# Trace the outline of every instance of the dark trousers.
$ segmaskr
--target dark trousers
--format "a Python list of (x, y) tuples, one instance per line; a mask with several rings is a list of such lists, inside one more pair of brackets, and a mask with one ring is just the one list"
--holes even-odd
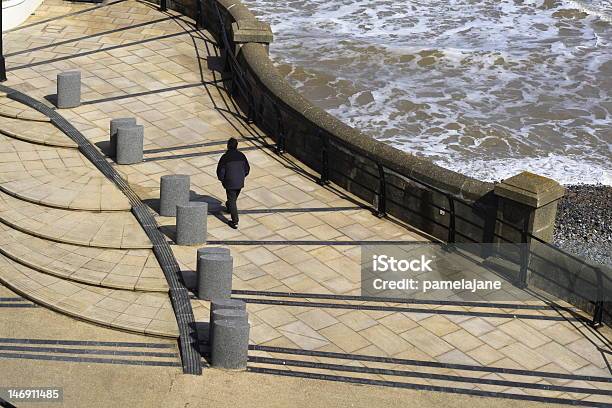
[(231, 218), (234, 223), (238, 223), (239, 219), (238, 215), (237, 202), (238, 197), (240, 193), (241, 189), (226, 189), (227, 200), (226, 204), (227, 208), (231, 215)]

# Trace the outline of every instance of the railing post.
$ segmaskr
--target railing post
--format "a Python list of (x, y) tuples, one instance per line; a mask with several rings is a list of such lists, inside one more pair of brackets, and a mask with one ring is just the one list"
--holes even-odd
[(603, 325), (603, 311), (604, 307), (603, 292), (603, 285), (602, 272), (600, 268), (596, 268), (597, 278), (598, 283), (597, 288), (597, 300), (595, 304), (595, 309), (593, 313), (593, 317), (590, 323), (590, 327), (597, 329)]
[(379, 174), (379, 191), (378, 200), (377, 217), (381, 218), (386, 216), (386, 182), (384, 168), (380, 163), (377, 163), (377, 166)]
[(520, 261), (520, 267), (518, 281), (518, 287), (522, 289), (526, 288), (528, 285), (528, 274), (530, 259), (530, 248), (529, 227), (529, 223), (526, 219), (523, 226), (521, 232)]
[(257, 113), (259, 117), (261, 122), (263, 123), (265, 122), (264, 111), (264, 104), (265, 102), (264, 93), (260, 91), (259, 104)]
[(276, 154), (282, 155), (285, 151), (285, 140), (284, 127), (282, 121), (282, 116), (279, 108), (276, 103), (271, 104), (274, 108), (276, 115), (276, 123), (277, 127), (276, 131), (277, 135)]
[(596, 329), (602, 326), (603, 324), (603, 308), (604, 301), (600, 301), (596, 303), (593, 318), (590, 324), (591, 327)]
[(247, 100), (247, 111), (246, 120), (247, 124), (254, 123), (256, 118), (255, 101), (253, 94), (252, 87), (243, 77), (243, 81), (246, 86), (247, 84), (247, 89), (244, 91), (247, 92), (246, 98)]
[(453, 198), (451, 195), (447, 195), (449, 206), (449, 215), (450, 217), (448, 235), (448, 240), (447, 238), (448, 243), (455, 243), (456, 239), (456, 224), (455, 207), (455, 203)]
[(160, 11), (164, 12), (167, 11), (167, 0), (160, 0)]
[(3, 51), (3, 35), (2, 30), (1, 30), (3, 17), (2, 16), (3, 12), (0, 4), (0, 82), (3, 82), (7, 80), (6, 74), (6, 70), (5, 59)]
[(317, 133), (321, 142), (321, 164), (320, 179), (318, 180), (318, 184), (325, 185), (329, 184), (329, 170), (328, 149), (329, 145), (328, 137), (319, 129)]
[(200, 29), (203, 27), (202, 22), (202, 14), (203, 16), (202, 9), (202, 0), (196, 0), (197, 5), (196, 8), (196, 29)]

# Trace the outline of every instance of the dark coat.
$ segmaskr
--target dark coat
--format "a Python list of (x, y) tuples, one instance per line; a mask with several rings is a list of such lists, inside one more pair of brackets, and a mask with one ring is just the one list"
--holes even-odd
[(251, 170), (246, 156), (241, 152), (237, 150), (227, 150), (220, 159), (217, 168), (217, 177), (222, 183), (225, 189), (232, 190), (242, 189), (244, 186), (244, 180)]

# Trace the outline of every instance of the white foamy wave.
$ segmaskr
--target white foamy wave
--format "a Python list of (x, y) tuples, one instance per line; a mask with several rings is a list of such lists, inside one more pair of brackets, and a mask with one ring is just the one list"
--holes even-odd
[(596, 0), (589, 2), (585, 1), (573, 0), (563, 0), (567, 3), (573, 6), (577, 9), (588, 14), (595, 16), (608, 23), (612, 23), (612, 2), (609, 0)]
[[(611, 10), (612, 0), (484, 0), (477, 2), (466, 0), (395, 1), (387, 0), (292, 0), (245, 0), (249, 6), (274, 26), (275, 38), (270, 51), (273, 59), (284, 65), (288, 80), (308, 98), (334, 115), (380, 140), (412, 153), (428, 157), (442, 165), (481, 179), (494, 180), (507, 177), (508, 169), (517, 170), (522, 162), (530, 169), (568, 183), (609, 181), (612, 144), (612, 107), (609, 94), (612, 87), (612, 25), (600, 23)], [(575, 11), (578, 3), (589, 10), (586, 16)]]
[(522, 171), (528, 171), (552, 178), (561, 183), (567, 185), (579, 182), (586, 184), (600, 184), (612, 186), (612, 169), (604, 163), (597, 165), (586, 163), (580, 158), (551, 154), (541, 157), (527, 157), (484, 161), (476, 160), (463, 163), (456, 161), (443, 160), (434, 162), (444, 167), (466, 174), (478, 175), (480, 180), (493, 182), (514, 176)]

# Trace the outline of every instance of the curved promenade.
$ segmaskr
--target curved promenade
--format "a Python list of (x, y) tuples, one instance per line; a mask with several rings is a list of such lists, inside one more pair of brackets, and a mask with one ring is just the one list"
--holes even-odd
[[(89, 5), (46, 0), (24, 29), (6, 34), (9, 87), (20, 89), (40, 102), (55, 89), (54, 75), (73, 68), (83, 71), (83, 106), (59, 112), (103, 154), (108, 135), (108, 123), (111, 118), (132, 116), (145, 126), (145, 160), (138, 164), (121, 166), (105, 161), (153, 211), (158, 205), (160, 176), (179, 173), (191, 175), (191, 199), (209, 202), (208, 233), (209, 245), (229, 246), (234, 257), (233, 297), (246, 299), (251, 322), (250, 374), (235, 373), (233, 379), (248, 378), (255, 390), (265, 374), (288, 377), (284, 384), (301, 384), (295, 377), (312, 378), (365, 386), (337, 389), (346, 394), (376, 385), (395, 397), (402, 389), (419, 390), (419, 396), (434, 392), (437, 405), (464, 397), (473, 402), (483, 402), (473, 397), (490, 398), (491, 403), (512, 406), (537, 402), (605, 407), (612, 397), (612, 380), (606, 358), (609, 348), (610, 328), (593, 331), (574, 307), (562, 301), (552, 305), (531, 292), (514, 288), (503, 301), (487, 296), (441, 302), (391, 302), (360, 297), (361, 246), (374, 243), (432, 240), (428, 234), (392, 216), (380, 218), (371, 212), (372, 204), (333, 183), (320, 185), (318, 173), (291, 154), (275, 154), (276, 141), (248, 121), (226, 89), (218, 69), (220, 52), (217, 40), (207, 31), (194, 29), (193, 20), (172, 11), (162, 14), (154, 4), (129, 0), (93, 8)], [(196, 247), (170, 245), (183, 279), (168, 283), (170, 296), (151, 287), (138, 288), (150, 274), (162, 278), (152, 258), (150, 248), (122, 249), (124, 230), (109, 228), (103, 238), (114, 243), (112, 249), (91, 244), (94, 226), (80, 242), (61, 242), (66, 235), (46, 231), (60, 212), (80, 224), (86, 220), (70, 214), (86, 213), (96, 226), (106, 225), (96, 217), (122, 216), (130, 233), (142, 236), (142, 229), (121, 211), (79, 211), (49, 207), (0, 193), (1, 202), (17, 203), (0, 214), (2, 224), (0, 283), (37, 302), (58, 311), (116, 328), (166, 337), (178, 336), (167, 300), (183, 294), (194, 294)], [(215, 167), (228, 137), (237, 137), (253, 168), (240, 199), (241, 218), (239, 230), (229, 229), (222, 208), (224, 193), (215, 176)], [(159, 225), (167, 245), (174, 237), (175, 219), (157, 216), (142, 228)], [(209, 302), (190, 299), (197, 323), (208, 322)], [(31, 250), (55, 254), (48, 262), (31, 254)], [(208, 353), (204, 330), (199, 330), (202, 354)], [(31, 114), (24, 108), (15, 108), (22, 116)], [(152, 246), (157, 252), (161, 244), (155, 241)], [(138, 258), (138, 266), (126, 269)], [(212, 370), (205, 375), (221, 375)]]

